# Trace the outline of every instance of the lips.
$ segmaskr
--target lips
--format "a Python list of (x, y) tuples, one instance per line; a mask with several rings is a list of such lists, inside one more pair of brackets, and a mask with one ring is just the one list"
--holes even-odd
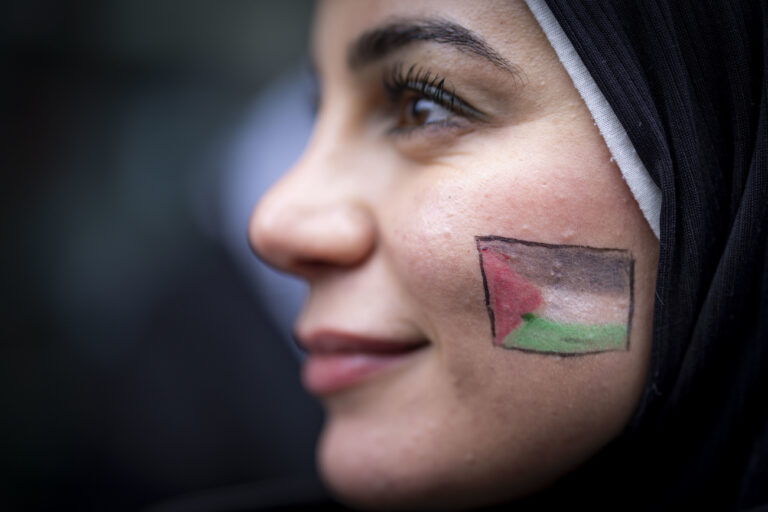
[(301, 346), (307, 351), (309, 356), (302, 367), (302, 380), (305, 387), (310, 393), (317, 395), (328, 395), (358, 385), (407, 362), (418, 352), (429, 344), (426, 340), (395, 340), (371, 338), (336, 332), (325, 331), (314, 333), (306, 337), (299, 337)]

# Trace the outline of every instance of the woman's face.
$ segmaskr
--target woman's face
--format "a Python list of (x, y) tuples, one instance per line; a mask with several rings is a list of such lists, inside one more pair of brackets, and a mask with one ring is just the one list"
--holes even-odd
[(657, 243), (573, 84), (523, 2), (458, 2), (409, 0), (373, 2), (324, 1), (317, 12), (313, 52), (322, 98), (314, 134), (301, 160), (258, 204), (249, 229), (252, 245), (265, 261), (309, 280), (311, 291), (295, 331), (309, 355), (303, 370), (303, 382), (324, 404), (328, 416), (318, 450), (319, 470), (340, 499), (363, 507), (392, 508), (476, 506), (500, 501), (541, 489), (586, 460), (620, 432), (633, 412), (645, 379), (649, 349)]

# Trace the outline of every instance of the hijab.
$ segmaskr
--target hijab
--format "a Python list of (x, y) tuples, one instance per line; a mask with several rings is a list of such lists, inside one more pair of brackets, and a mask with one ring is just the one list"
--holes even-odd
[[(582, 94), (640, 206), (660, 241), (651, 359), (644, 393), (626, 432), (589, 463), (543, 495), (530, 499), (533, 507), (584, 502), (596, 508), (750, 510), (768, 506), (768, 84), (768, 6), (765, 0), (713, 0), (590, 2), (528, 0), (528, 4)], [(577, 70), (584, 70), (595, 89), (591, 92)], [(572, 55), (558, 47), (558, 29)]]

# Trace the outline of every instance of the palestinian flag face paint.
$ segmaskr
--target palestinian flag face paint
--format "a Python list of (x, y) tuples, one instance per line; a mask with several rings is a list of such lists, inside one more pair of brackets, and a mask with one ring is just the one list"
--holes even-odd
[(505, 348), (553, 354), (569, 355), (628, 349), (633, 305), (634, 260), (628, 250), (602, 249), (580, 246), (546, 244), (492, 236), (476, 237), (494, 344)]

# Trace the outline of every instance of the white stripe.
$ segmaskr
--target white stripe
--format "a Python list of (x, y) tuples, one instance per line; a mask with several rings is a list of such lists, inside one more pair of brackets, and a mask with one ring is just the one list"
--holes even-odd
[(527, 4), (558, 56), (591, 113), (596, 124), (605, 141), (608, 148), (653, 232), (659, 238), (660, 229), (661, 191), (651, 178), (622, 125), (573, 46), (544, 0), (526, 0)]

